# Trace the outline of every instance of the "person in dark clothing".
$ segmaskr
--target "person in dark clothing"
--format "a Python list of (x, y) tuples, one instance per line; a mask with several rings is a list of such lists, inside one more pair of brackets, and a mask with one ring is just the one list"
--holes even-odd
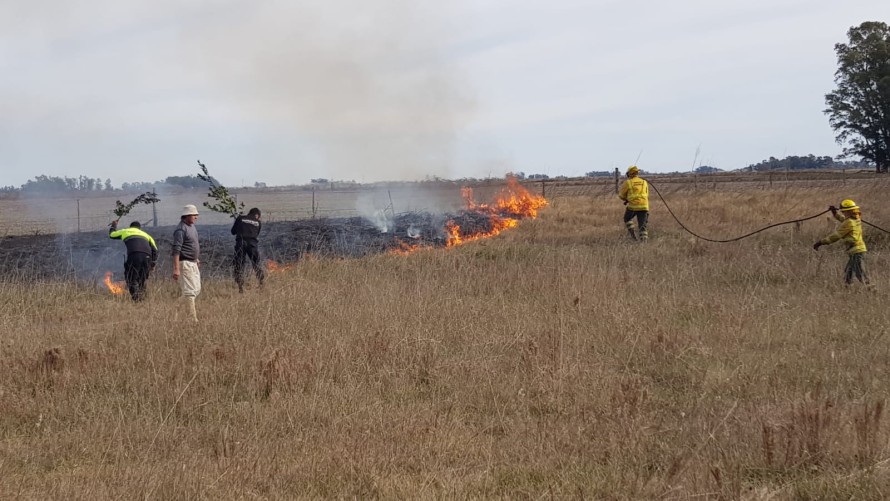
[(150, 272), (155, 266), (158, 256), (158, 250), (154, 239), (147, 233), (141, 230), (141, 224), (137, 221), (132, 222), (129, 228), (117, 230), (118, 221), (114, 220), (110, 225), (109, 234), (110, 239), (119, 239), (124, 242), (127, 250), (127, 258), (124, 264), (125, 278), (131, 298), (135, 301), (141, 301), (145, 298), (146, 292), (145, 284)]
[(238, 216), (235, 221), (231, 230), (231, 234), (236, 236), (235, 248), (233, 262), (233, 275), (240, 292), (244, 293), (244, 285), (245, 265), (249, 258), (260, 286), (264, 285), (265, 272), (261, 263), (258, 247), (258, 236), (262, 228), (261, 219), (261, 211), (257, 208), (251, 208), (246, 216)]

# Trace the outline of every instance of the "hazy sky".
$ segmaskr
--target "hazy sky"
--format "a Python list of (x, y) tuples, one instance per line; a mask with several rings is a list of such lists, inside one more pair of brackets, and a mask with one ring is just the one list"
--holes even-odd
[(688, 170), (702, 163), (729, 170), (776, 156), (840, 153), (824, 113), (824, 95), (834, 89), (835, 43), (845, 42), (847, 29), (864, 21), (888, 21), (887, 0), (680, 0), (669, 2), (626, 0), (373, 0), (191, 0), (0, 0), (0, 186), (18, 186), (38, 175), (111, 178), (113, 185), (197, 173), (198, 158), (226, 185), (303, 184), (316, 177), (360, 181), (499, 176), (508, 171), (572, 175), (627, 166), (640, 155), (639, 166), (650, 171)]

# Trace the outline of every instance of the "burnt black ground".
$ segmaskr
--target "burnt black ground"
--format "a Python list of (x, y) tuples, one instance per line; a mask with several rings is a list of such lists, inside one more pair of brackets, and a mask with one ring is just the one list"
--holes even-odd
[[(492, 229), (490, 215), (472, 211), (464, 211), (457, 214), (406, 213), (397, 215), (389, 221), (391, 228), (384, 233), (368, 220), (360, 217), (319, 219), (266, 223), (260, 235), (260, 250), (263, 260), (270, 259), (280, 264), (294, 263), (308, 253), (322, 257), (359, 257), (382, 253), (401, 248), (404, 244), (441, 247), (446, 245), (445, 224), (450, 220), (461, 226), (461, 236)], [(21, 236), (0, 237), (0, 281), (62, 279), (89, 282), (102, 281), (106, 271), (113, 271), (115, 281), (122, 280), (125, 248), (121, 241), (108, 239), (107, 232), (93, 232)], [(201, 250), (202, 276), (213, 279), (230, 279), (234, 240), (229, 225), (202, 225), (198, 222)], [(157, 270), (166, 275), (173, 269), (170, 254), (174, 226), (143, 228), (156, 240), (160, 253)]]

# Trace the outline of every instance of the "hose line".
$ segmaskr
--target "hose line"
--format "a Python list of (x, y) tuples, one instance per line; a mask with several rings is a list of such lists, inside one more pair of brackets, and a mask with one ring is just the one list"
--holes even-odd
[(867, 221), (861, 219), (862, 223), (866, 224), (870, 226), (886, 233), (890, 234), (890, 231), (889, 231), (878, 226)]
[[(684, 230), (695, 237), (709, 242), (718, 243), (726, 243), (738, 241), (756, 234), (771, 228), (787, 224), (798, 223), (816, 218), (829, 212), (829, 209), (812, 216), (772, 224), (741, 236), (729, 239), (712, 239), (697, 234), (684, 225), (674, 213), (655, 185), (650, 181), (646, 181), (655, 191), (664, 204), (670, 214), (680, 226)], [(873, 226), (871, 223), (865, 223)]]

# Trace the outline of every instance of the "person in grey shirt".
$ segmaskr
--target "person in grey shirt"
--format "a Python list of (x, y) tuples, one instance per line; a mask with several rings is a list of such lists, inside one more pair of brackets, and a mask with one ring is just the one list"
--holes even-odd
[(188, 304), (191, 321), (198, 322), (195, 301), (201, 290), (201, 280), (199, 268), (200, 249), (197, 229), (195, 225), (198, 215), (197, 207), (193, 205), (186, 205), (183, 209), (180, 222), (174, 231), (172, 248), (173, 266), (173, 279), (179, 283), (183, 296)]

